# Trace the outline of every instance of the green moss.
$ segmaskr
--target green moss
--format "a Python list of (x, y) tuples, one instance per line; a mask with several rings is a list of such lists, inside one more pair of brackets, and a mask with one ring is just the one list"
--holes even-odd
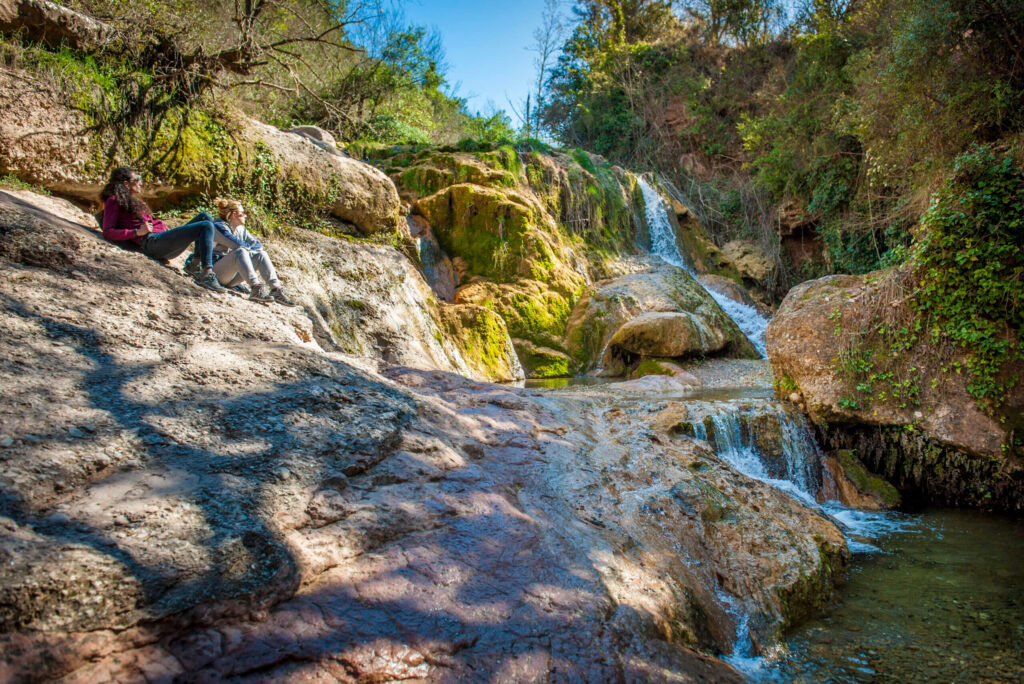
[(672, 435), (683, 435), (692, 438), (696, 438), (696, 432), (693, 423), (689, 421), (682, 421), (671, 428), (668, 432)]
[(51, 193), (44, 188), (21, 180), (13, 175), (0, 175), (0, 188), (12, 190), (27, 190), (39, 194), (48, 195)]
[(538, 346), (527, 342), (514, 340), (515, 349), (528, 377), (535, 378), (549, 378), (566, 377), (571, 375), (571, 360), (564, 354), (556, 350)]
[(486, 308), (475, 306), (462, 306), (442, 309), (442, 324), (447, 334), (458, 346), (467, 362), (494, 380), (511, 380), (509, 372), (509, 336), (505, 325), (501, 317)]
[(452, 184), (456, 178), (450, 170), (427, 166), (415, 166), (401, 172), (396, 180), (400, 187), (413, 192), (418, 196), (422, 197), (430, 195)]
[(841, 449), (836, 452), (837, 459), (840, 463), (847, 478), (852, 482), (859, 492), (875, 496), (884, 503), (887, 508), (895, 508), (899, 506), (901, 500), (898, 490), (883, 478), (868, 472), (852, 450)]
[[(845, 424), (829, 424), (821, 427), (825, 445), (832, 450), (851, 449), (871, 471), (878, 473), (903, 492), (913, 491), (918, 498), (937, 505), (969, 507), (989, 510), (1024, 511), (1024, 471), (1007, 469), (1004, 457), (996, 455), (974, 455), (931, 440), (912, 425), (882, 427)], [(1020, 458), (1024, 453), (1018, 440), (1016, 446), (1019, 451), (1009, 453), (1008, 458)]]
[(796, 382), (791, 376), (785, 375), (780, 379), (776, 379), (774, 382), (777, 392), (777, 393), (787, 395), (794, 392), (799, 392), (800, 388)]

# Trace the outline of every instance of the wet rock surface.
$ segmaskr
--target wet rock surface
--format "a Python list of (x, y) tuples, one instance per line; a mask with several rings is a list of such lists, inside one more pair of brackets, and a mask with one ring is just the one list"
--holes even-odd
[[(202, 291), (169, 269), (50, 219), (49, 236), (27, 260), (5, 246), (0, 283), (0, 397), (0, 679), (262, 681), (301, 677), (333, 682), (406, 679), (738, 681), (738, 674), (710, 654), (730, 652), (738, 623), (722, 596), (743, 607), (756, 645), (767, 648), (802, 605), (793, 597), (826, 596), (846, 552), (841, 534), (829, 521), (779, 492), (737, 473), (700, 442), (670, 430), (673, 401), (582, 394), (552, 395), (473, 382), (452, 373), (391, 366), (378, 373), (379, 361), (343, 354), (321, 345), (308, 311), (270, 307)], [(298, 250), (287, 253), (282, 277), (301, 280)], [(1, 242), (21, 236), (8, 205)], [(34, 216), (14, 204), (29, 229)], [(333, 266), (320, 265), (317, 277), (331, 277)]]

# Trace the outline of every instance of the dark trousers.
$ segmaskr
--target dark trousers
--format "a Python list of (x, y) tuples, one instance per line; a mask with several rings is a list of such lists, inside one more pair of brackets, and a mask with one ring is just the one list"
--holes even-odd
[(159, 260), (175, 258), (184, 252), (190, 245), (194, 244), (196, 253), (200, 260), (204, 270), (212, 267), (215, 228), (212, 221), (212, 217), (206, 212), (202, 212), (186, 224), (174, 229), (158, 233), (150, 233), (142, 243), (142, 252), (148, 257)]

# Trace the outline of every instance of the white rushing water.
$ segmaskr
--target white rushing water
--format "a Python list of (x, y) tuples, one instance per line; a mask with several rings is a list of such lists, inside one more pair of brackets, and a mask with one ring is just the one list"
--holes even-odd
[(656, 189), (641, 177), (637, 177), (644, 200), (646, 217), (650, 235), (652, 254), (671, 264), (684, 269), (704, 288), (754, 345), (762, 357), (766, 357), (765, 334), (768, 321), (757, 312), (755, 308), (733, 300), (704, 286), (696, 276), (694, 268), (679, 251), (674, 230), (669, 220), (665, 203)]
[[(821, 511), (836, 522), (843, 531), (852, 552), (868, 552), (878, 550), (870, 542), (880, 536), (902, 528), (904, 524), (899, 515), (891, 512), (874, 512), (848, 508), (833, 499), (818, 504), (826, 478), (823, 456), (806, 422), (793, 417), (776, 403), (767, 402), (755, 409), (740, 409), (727, 402), (717, 402), (710, 416), (714, 434), (710, 435), (702, 422), (694, 422), (695, 437), (713, 443), (719, 456), (741, 473), (779, 489), (805, 504)], [(759, 454), (749, 432), (742, 429), (741, 418), (744, 414), (751, 417), (764, 412), (771, 413), (779, 422), (782, 433), (782, 462), (770, 464)]]
[[(872, 543), (888, 533), (907, 528), (907, 520), (894, 512), (873, 512), (847, 508), (835, 500), (817, 503), (825, 484), (826, 471), (823, 465), (823, 456), (806, 422), (793, 417), (775, 402), (765, 402), (754, 408), (741, 408), (729, 402), (711, 402), (709, 416), (710, 430), (704, 422), (693, 421), (695, 437), (713, 444), (717, 454), (739, 472), (783, 491), (808, 506), (819, 510), (835, 522), (842, 532), (852, 553), (871, 553), (880, 550)], [(760, 679), (767, 663), (772, 660), (772, 654), (754, 654), (748, 628), (748, 616), (742, 603), (736, 598), (720, 592), (719, 599), (737, 624), (732, 654), (725, 660), (753, 679)], [(768, 460), (758, 453), (749, 420), (744, 430), (744, 420), (766, 413), (779, 422), (782, 439), (782, 459)]]

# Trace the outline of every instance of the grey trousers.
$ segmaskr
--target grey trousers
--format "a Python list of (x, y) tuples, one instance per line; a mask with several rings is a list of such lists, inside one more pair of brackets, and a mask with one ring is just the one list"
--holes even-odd
[(277, 276), (276, 271), (268, 255), (265, 250), (251, 250), (240, 248), (227, 254), (213, 264), (213, 269), (220, 283), (226, 287), (233, 287), (246, 281), (253, 286), (260, 284), (260, 275), (271, 288), (279, 287), (281, 283)]

